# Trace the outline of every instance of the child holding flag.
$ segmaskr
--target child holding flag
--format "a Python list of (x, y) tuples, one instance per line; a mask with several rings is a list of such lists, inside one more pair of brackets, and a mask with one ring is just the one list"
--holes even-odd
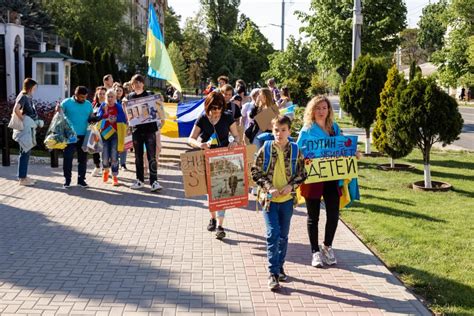
[(110, 173), (109, 169), (111, 165), (114, 186), (118, 186), (118, 168), (119, 170), (118, 158), (119, 152), (124, 151), (124, 140), (127, 127), (126, 117), (121, 106), (117, 104), (115, 89), (109, 89), (106, 93), (106, 102), (101, 105), (97, 114), (97, 117), (102, 121), (99, 121), (100, 129), (103, 142), (102, 162), (103, 164), (103, 181), (107, 183)]
[[(196, 121), (188, 141), (189, 145), (195, 148), (199, 148), (205, 150), (213, 148), (226, 147), (232, 148), (241, 143), (238, 133), (238, 130), (233, 115), (225, 111), (225, 99), (221, 92), (218, 90), (208, 94), (204, 104), (205, 111)], [(216, 238), (221, 239), (225, 237), (225, 232), (223, 226), (225, 211), (218, 211), (216, 212), (211, 212), (211, 218), (207, 229), (210, 231), (215, 231), (217, 226)], [(234, 137), (233, 141), (229, 143), (229, 133)]]

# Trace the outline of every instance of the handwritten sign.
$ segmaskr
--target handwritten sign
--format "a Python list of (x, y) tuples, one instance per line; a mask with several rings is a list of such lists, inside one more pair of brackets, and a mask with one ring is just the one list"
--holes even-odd
[(356, 178), (358, 174), (357, 160), (355, 156), (357, 149), (357, 136), (334, 136), (336, 137), (318, 138), (307, 140), (303, 143), (302, 149), (305, 159), (305, 166), (308, 176), (305, 183), (314, 183), (335, 180)]
[(207, 189), (205, 168), (205, 164), (204, 151), (200, 150), (196, 150), (198, 151), (193, 151), (180, 154), (181, 164), (181, 168), (183, 175), (183, 181), (185, 193), (185, 196), (188, 197), (198, 196), (207, 194)]
[[(192, 197), (208, 194), (207, 186), (205, 162), (204, 150), (196, 150), (180, 154), (181, 164), (181, 168), (183, 175), (183, 181), (185, 192), (185, 197)], [(251, 166), (253, 163), (256, 150), (256, 145), (248, 145), (246, 148), (246, 156), (247, 170), (250, 170)], [(250, 172), (247, 172), (249, 186), (253, 186), (255, 185), (252, 179)]]

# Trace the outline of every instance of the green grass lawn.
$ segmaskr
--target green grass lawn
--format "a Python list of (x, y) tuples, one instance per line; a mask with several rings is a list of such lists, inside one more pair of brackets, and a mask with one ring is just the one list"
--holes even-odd
[(363, 158), (359, 163), (359, 181), (362, 201), (355, 203), (353, 207), (342, 210), (341, 217), (386, 264), (393, 272), (397, 273), (404, 283), (417, 294), (425, 298), (435, 313), (454, 315), (474, 315), (474, 153), (433, 151), (431, 163), (432, 179), (451, 183), (454, 189), (449, 192), (439, 193), (417, 192), (407, 187), (411, 182), (423, 180), (423, 161), (418, 149), (407, 157), (396, 162), (407, 162), (416, 166), (416, 171), (407, 172), (381, 171), (375, 168), (378, 163), (388, 163), (388, 158)]
[(344, 114), (342, 119), (339, 119), (338, 114), (339, 113), (335, 113), (335, 120), (341, 129), (342, 128), (356, 128), (351, 119), (347, 114)]

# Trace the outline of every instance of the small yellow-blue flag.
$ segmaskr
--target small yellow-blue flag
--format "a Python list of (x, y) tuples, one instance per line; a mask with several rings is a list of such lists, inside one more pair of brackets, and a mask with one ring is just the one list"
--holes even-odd
[(166, 49), (160, 27), (153, 5), (150, 2), (149, 10), (148, 25), (146, 45), (146, 51), (145, 55), (148, 56), (148, 76), (166, 80), (174, 87), (181, 92), (181, 87), (179, 81), (175, 72), (168, 53)]

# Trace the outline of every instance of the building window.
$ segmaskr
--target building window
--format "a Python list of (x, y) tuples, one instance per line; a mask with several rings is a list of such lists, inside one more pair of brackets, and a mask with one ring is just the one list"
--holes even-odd
[(58, 85), (59, 72), (58, 67), (59, 69), (59, 64), (57, 63), (47, 63), (39, 62), (41, 63), (37, 63), (36, 71), (36, 75), (38, 82), (38, 84), (43, 85)]

